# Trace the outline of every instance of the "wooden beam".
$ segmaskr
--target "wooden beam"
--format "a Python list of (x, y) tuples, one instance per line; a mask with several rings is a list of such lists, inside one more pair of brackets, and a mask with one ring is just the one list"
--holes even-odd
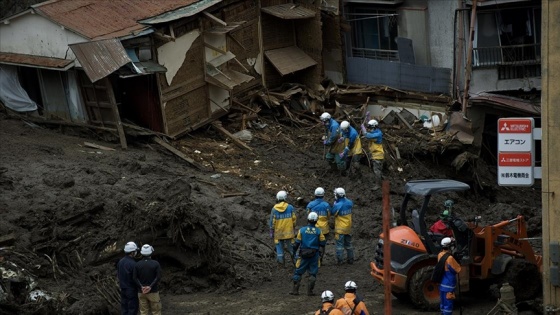
[(222, 193), (221, 196), (222, 198), (238, 196), (246, 196), (250, 194), (245, 192), (240, 192), (238, 193)]
[(104, 146), (89, 142), (84, 142), (84, 146), (86, 147), (98, 149), (109, 151), (115, 151), (115, 149), (113, 148), (108, 147)]
[(395, 112), (395, 113), (400, 120), (410, 129), (413, 129), (411, 125), (405, 120), (399, 112)]
[(118, 132), (121, 145), (122, 148), (125, 149), (127, 148), (127, 143), (126, 138), (120, 117), (120, 116), (112, 85), (108, 77), (104, 77), (105, 85), (107, 89), (107, 94), (111, 104), (116, 126)]
[(255, 113), (256, 113), (257, 115), (260, 110), (255, 110), (243, 104), (238, 101), (234, 100), (232, 100), (233, 103), (247, 110)]
[(175, 42), (176, 39), (175, 38), (165, 34), (157, 32), (154, 32), (153, 34), (155, 38), (156, 38), (163, 41), (168, 42)]
[(188, 157), (182, 152), (172, 146), (163, 140), (157, 137), (152, 137), (153, 141), (159, 144), (165, 148), (172, 153), (176, 155), (187, 162), (191, 165), (200, 170), (204, 170), (204, 168), (199, 164), (192, 159)]
[(223, 128), (219, 122), (214, 121), (213, 123), (212, 121), (212, 126), (217, 130), (227, 137), (233, 140), (235, 144), (242, 148), (246, 149), (250, 151), (253, 151), (253, 149), (237, 138), (232, 134), (224, 128)]
[(229, 25), (224, 21), (218, 18), (210, 13), (203, 11), (202, 13), (208, 18), (213, 21), (218, 23), (224, 26), (225, 26)]

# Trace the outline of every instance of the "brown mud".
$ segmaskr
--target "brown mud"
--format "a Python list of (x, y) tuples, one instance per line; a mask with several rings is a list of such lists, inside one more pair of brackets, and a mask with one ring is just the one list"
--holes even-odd
[[(0, 314), (119, 314), (115, 264), (122, 255), (122, 248), (127, 241), (152, 244), (155, 248), (154, 259), (160, 261), (163, 269), (161, 288), (164, 314), (309, 314), (320, 306), (320, 297), (290, 296), (292, 266), (277, 266), (267, 224), (276, 191), (283, 189), (289, 191), (289, 201), (296, 206), (300, 226), (305, 224), (305, 206), (318, 185), (327, 191), (326, 199), (331, 202), (334, 187), (344, 187), (348, 197), (355, 202), (353, 231), (356, 260), (353, 265), (335, 266), (333, 244), (327, 245), (326, 256), (319, 274), (315, 291), (332, 290), (338, 299), (343, 293), (344, 282), (351, 280), (356, 281), (371, 313), (383, 314), (383, 287), (374, 282), (368, 271), (381, 226), (381, 189), (374, 189), (372, 176), (363, 165), (359, 175), (343, 177), (329, 169), (323, 158), (322, 127), (298, 128), (263, 120), (269, 126), (260, 130), (253, 130), (252, 152), (239, 148), (211, 129), (201, 130), (172, 143), (177, 148), (214, 171), (207, 172), (198, 171), (148, 139), (129, 139), (129, 148), (123, 151), (113, 143), (103, 142), (95, 133), (62, 127), (53, 129), (7, 118), (3, 113), (0, 122), (0, 236), (14, 235), (0, 244), (0, 267), (19, 273), (1, 284), (10, 283), (9, 299), (0, 303)], [(540, 182), (529, 188), (508, 188), (496, 186), (496, 168), (480, 160), (470, 160), (458, 169), (450, 164), (466, 148), (459, 144), (454, 147), (432, 147), (421, 137), (386, 126), (386, 141), (398, 147), (402, 159), (387, 159), (385, 174), (391, 185), (391, 205), (397, 210), (402, 197), (403, 185), (411, 179), (450, 178), (467, 182), (473, 187), (470, 191), (439, 196), (431, 203), (439, 207), (447, 197), (455, 201), (454, 213), (465, 216), (481, 215), (486, 225), (523, 214), (529, 222), (529, 237), (541, 235), (541, 215)], [(484, 294), (459, 296), (465, 314), (486, 314), (497, 302)], [(422, 314), (409, 306), (393, 298), (393, 314)], [(40, 289), (49, 296), (49, 300), (30, 301), (28, 294), (31, 289)], [(117, 148), (109, 151), (84, 147), (84, 141)], [(307, 291), (304, 277), (301, 292)], [(226, 196), (246, 192), (246, 196)], [(537, 240), (534, 245), (538, 251), (541, 245)]]

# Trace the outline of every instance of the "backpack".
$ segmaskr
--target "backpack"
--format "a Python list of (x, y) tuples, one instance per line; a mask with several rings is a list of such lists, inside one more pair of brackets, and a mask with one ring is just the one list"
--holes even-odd
[(436, 283), (441, 283), (441, 281), (445, 272), (445, 263), (447, 259), (451, 254), (452, 253), (445, 253), (437, 263), (434, 268), (431, 278), (431, 282), (432, 281)]
[(320, 315), (327, 315), (334, 309), (332, 306), (330, 307), (326, 310), (321, 309)]
[(344, 314), (345, 315), (353, 315), (356, 308), (361, 301), (362, 300), (357, 297), (353, 300), (354, 306), (355, 307), (349, 308), (350, 304), (345, 300), (346, 301), (348, 306), (344, 306), (340, 309)]

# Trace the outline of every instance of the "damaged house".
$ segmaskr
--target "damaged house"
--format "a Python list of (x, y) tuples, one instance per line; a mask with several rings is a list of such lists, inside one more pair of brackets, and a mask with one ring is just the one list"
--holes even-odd
[[(461, 139), (462, 143), (472, 144), (480, 149), (480, 154), (489, 157), (496, 154), (497, 140), (497, 119), (503, 117), (534, 117), (540, 120), (541, 62), (540, 54), (541, 2), (536, 0), (478, 0), (456, 1), (422, 0), (346, 0), (341, 10), (347, 80), (351, 84), (385, 85), (404, 92), (394, 91), (393, 95), (376, 94), (373, 103), (382, 106), (370, 106), (374, 115), (383, 117), (392, 110), (399, 111), (405, 108), (418, 118), (422, 115), (432, 118), (434, 113), (443, 118), (451, 99), (457, 101), (450, 108), (452, 112), (450, 120), (460, 130), (468, 131)], [(439, 94), (442, 98), (442, 102), (428, 97), (429, 102), (418, 100), (407, 100), (410, 91), (422, 93)]]
[(70, 122), (118, 132), (122, 146), (126, 147), (125, 129), (142, 127), (172, 137), (176, 137), (206, 124), (227, 113), (232, 106), (244, 106), (238, 101), (256, 89), (273, 87), (288, 82), (297, 82), (316, 87), (323, 77), (322, 54), (322, 27), (320, 9), (312, 4), (270, 0), (254, 1), (191, 0), (141, 1), (52, 0), (37, 4), (25, 11), (0, 20), (0, 98), (7, 107), (20, 112), (36, 111), (46, 119)]

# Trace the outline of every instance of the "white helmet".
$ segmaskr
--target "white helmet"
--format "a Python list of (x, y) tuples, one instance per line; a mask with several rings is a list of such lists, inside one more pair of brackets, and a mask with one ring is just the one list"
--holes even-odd
[(343, 121), (340, 125), (341, 130), (346, 130), (350, 127), (350, 123), (347, 121)]
[(137, 247), (136, 243), (132, 242), (127, 242), (124, 247), (124, 251), (125, 253), (129, 253), (137, 251), (138, 247)]
[(339, 187), (334, 190), (334, 196), (337, 197), (345, 197), (345, 190), (343, 188)]
[(323, 303), (326, 302), (330, 302), (334, 301), (334, 295), (331, 291), (327, 290), (321, 294), (321, 300)]
[(310, 221), (317, 222), (318, 220), (318, 214), (315, 212), (310, 212), (308, 215), (308, 221)]
[(146, 244), (142, 246), (141, 250), (141, 254), (144, 256), (150, 256), (154, 252), (154, 248), (150, 245), (148, 244)]
[(453, 245), (454, 245), (454, 239), (449, 237), (446, 237), (441, 240), (441, 246), (445, 248), (447, 248)]
[(347, 281), (345, 285), (345, 290), (357, 290), (357, 284), (353, 281)]
[(331, 115), (327, 112), (325, 112), (320, 116), (320, 120), (324, 122), (325, 122), (331, 119)]
[(372, 128), (376, 128), (378, 125), (378, 124), (377, 120), (371, 119), (373, 120), (371, 120), (367, 123), (368, 127)]
[(286, 191), (282, 190), (277, 193), (276, 198), (279, 201), (285, 201), (287, 199), (287, 195), (288, 195)]
[(319, 187), (315, 189), (314, 195), (317, 196), (324, 196), (325, 192), (323, 188), (321, 187)]

